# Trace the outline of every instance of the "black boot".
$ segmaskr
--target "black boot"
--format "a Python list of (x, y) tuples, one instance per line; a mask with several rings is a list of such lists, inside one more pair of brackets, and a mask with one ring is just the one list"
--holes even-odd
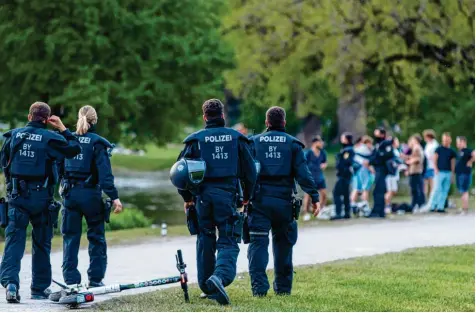
[(212, 275), (206, 282), (207, 287), (211, 292), (211, 294), (207, 297), (210, 299), (216, 300), (219, 304), (224, 305), (228, 305), (230, 304), (230, 300), (227, 294), (220, 278), (214, 275)]
[(106, 285), (101, 281), (99, 282), (89, 281), (89, 283), (88, 287), (91, 288), (98, 287), (102, 287)]
[(6, 299), (8, 303), (20, 303), (20, 300), (21, 298), (19, 294), (17, 286), (13, 284), (8, 284), (6, 288)]
[(51, 294), (51, 290), (48, 288), (43, 291), (32, 290), (31, 293), (31, 299), (36, 300), (43, 300), (48, 299), (50, 294)]

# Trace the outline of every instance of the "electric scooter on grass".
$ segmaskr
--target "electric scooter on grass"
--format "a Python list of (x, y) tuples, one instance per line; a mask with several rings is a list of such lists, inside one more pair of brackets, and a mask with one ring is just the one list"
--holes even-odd
[(179, 276), (160, 278), (150, 280), (136, 283), (124, 284), (116, 284), (99, 287), (93, 287), (89, 288), (83, 284), (66, 286), (54, 280), (52, 281), (63, 289), (48, 296), (50, 300), (59, 304), (65, 305), (69, 308), (78, 308), (81, 304), (93, 302), (96, 295), (108, 294), (113, 293), (118, 293), (124, 290), (134, 289), (164, 285), (176, 283), (180, 283), (182, 289), (184, 293), (184, 299), (187, 304), (189, 301), (187, 272), (185, 271), (186, 265), (183, 260), (182, 251), (178, 249), (176, 256), (177, 268), (180, 274)]

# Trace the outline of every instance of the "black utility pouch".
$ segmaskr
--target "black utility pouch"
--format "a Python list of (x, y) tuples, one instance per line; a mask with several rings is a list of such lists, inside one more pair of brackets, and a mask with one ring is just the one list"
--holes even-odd
[(293, 198), (292, 203), (293, 216), (295, 220), (299, 220), (300, 213), (302, 204), (302, 200), (299, 198), (295, 198), (297, 197)]
[(196, 208), (194, 205), (188, 207), (186, 211), (187, 227), (191, 235), (198, 235), (199, 231), (198, 222), (198, 218)]
[(109, 198), (107, 198), (104, 203), (104, 220), (106, 223), (110, 223), (110, 217), (113, 204), (112, 200)]
[(235, 216), (234, 217), (234, 221), (233, 226), (232, 235), (236, 240), (237, 243), (241, 243), (242, 239), (244, 222), (245, 220), (245, 214), (241, 212), (237, 212)]
[(245, 211), (244, 209), (245, 215), (244, 213), (243, 230), (242, 237), (243, 241), (245, 244), (249, 244), (251, 240), (250, 234), (249, 223), (248, 224), (249, 216), (252, 211), (252, 205), (250, 202), (249, 204), (245, 206)]
[(59, 212), (61, 208), (61, 203), (57, 201), (52, 201), (49, 206), (48, 208), (49, 218), (49, 225), (53, 226), (53, 228), (57, 228), (58, 226), (58, 222)]
[(8, 203), (4, 197), (0, 198), (0, 227), (5, 228), (8, 224)]

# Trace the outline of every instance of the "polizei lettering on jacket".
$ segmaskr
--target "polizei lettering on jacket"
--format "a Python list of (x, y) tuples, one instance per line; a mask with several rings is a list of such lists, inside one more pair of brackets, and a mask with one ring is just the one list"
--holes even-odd
[(205, 139), (205, 143), (209, 143), (209, 142), (213, 143), (218, 142), (228, 142), (232, 141), (232, 136), (230, 135), (218, 135), (214, 136), (206, 136)]
[(42, 135), (37, 134), (25, 133), (17, 133), (16, 136), (16, 138), (22, 138), (26, 137), (26, 140), (35, 141), (41, 142), (42, 140)]
[(260, 142), (267, 142), (272, 143), (276, 142), (281, 143), (285, 143), (287, 139), (285, 136), (264, 136), (260, 137)]

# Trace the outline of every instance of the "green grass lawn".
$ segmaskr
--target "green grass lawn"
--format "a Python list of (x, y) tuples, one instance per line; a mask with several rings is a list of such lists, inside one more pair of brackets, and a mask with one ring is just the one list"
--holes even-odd
[(475, 311), (475, 270), (474, 266), (475, 256), (474, 244), (461, 246), (413, 249), (402, 252), (339, 261), (318, 265), (298, 267), (296, 271), (292, 297), (275, 296), (271, 291), (267, 298), (255, 298), (251, 296), (249, 275), (245, 274), (243, 279), (237, 279), (227, 290), (232, 302), (232, 306), (222, 307), (209, 300), (199, 300), (200, 291), (197, 285), (190, 285), (191, 304), (184, 304), (181, 288), (174, 288), (137, 295), (125, 296), (94, 305), (90, 310), (99, 311), (263, 311), (384, 311)]
[(136, 171), (156, 171), (168, 169), (174, 164), (182, 148), (182, 145), (162, 147), (158, 147), (152, 144), (148, 144), (145, 149), (146, 152), (144, 156), (114, 154), (111, 159), (112, 165), (114, 168), (125, 169)]

